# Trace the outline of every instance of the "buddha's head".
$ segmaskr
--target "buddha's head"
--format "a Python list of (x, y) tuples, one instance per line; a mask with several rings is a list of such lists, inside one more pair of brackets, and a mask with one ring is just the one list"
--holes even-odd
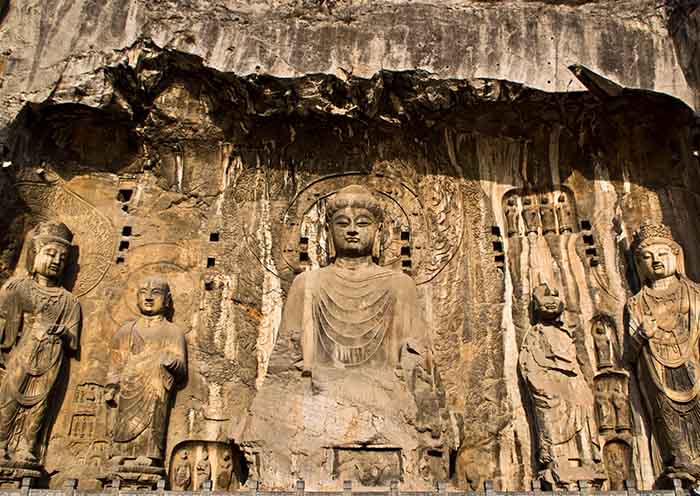
[(42, 277), (51, 282), (57, 284), (61, 280), (66, 268), (71, 254), (73, 234), (64, 223), (44, 222), (35, 227), (30, 237), (27, 253), (27, 270), (34, 277)]
[(169, 284), (165, 278), (158, 276), (148, 276), (143, 279), (139, 285), (137, 296), (138, 307), (142, 315), (148, 316), (167, 315), (172, 304), (172, 298)]
[(331, 245), (331, 258), (353, 258), (371, 256), (378, 260), (381, 241), (381, 233), (383, 218), (383, 210), (378, 200), (372, 192), (364, 186), (352, 185), (339, 190), (327, 203), (327, 223)]
[(558, 320), (564, 309), (564, 304), (559, 295), (559, 291), (555, 288), (551, 288), (547, 283), (542, 283), (533, 290), (533, 309), (536, 319), (543, 322)]
[(637, 268), (642, 282), (646, 284), (684, 273), (683, 254), (680, 245), (675, 242), (669, 228), (662, 224), (643, 224), (635, 234), (633, 247)]

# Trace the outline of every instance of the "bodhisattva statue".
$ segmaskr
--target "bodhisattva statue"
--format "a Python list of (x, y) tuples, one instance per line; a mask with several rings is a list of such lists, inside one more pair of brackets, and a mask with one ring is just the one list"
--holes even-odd
[[(257, 442), (266, 461), (263, 477), (273, 487), (283, 487), (294, 480), (281, 481), (279, 474), (304, 473), (307, 482), (322, 485), (324, 480), (360, 477), (364, 466), (383, 464), (392, 473), (401, 471), (396, 451), (372, 451), (372, 445), (403, 450), (404, 463), (417, 465), (424, 442), (438, 450), (444, 441), (438, 386), (430, 358), (426, 325), (419, 317), (416, 285), (409, 275), (379, 265), (384, 213), (379, 199), (368, 188), (354, 185), (343, 188), (329, 199), (326, 206), (326, 222), (331, 262), (328, 266), (298, 274), (290, 288), (283, 312), (280, 329), (265, 381), (251, 408), (252, 414), (243, 441)], [(353, 458), (353, 473), (345, 473), (346, 464), (337, 465), (335, 474), (323, 474), (328, 446), (338, 449), (337, 460)], [(345, 451), (345, 446), (368, 446), (367, 450)], [(423, 484), (420, 474), (413, 472), (417, 484)], [(325, 417), (335, 419), (330, 422), (316, 420)], [(286, 434), (274, 436), (281, 429)]]
[(172, 304), (171, 290), (168, 283), (163, 277), (147, 277), (140, 283), (137, 295), (138, 308), (141, 314), (136, 320), (127, 323), (118, 330), (111, 343), (111, 355), (106, 396), (106, 401), (116, 409), (112, 433), (111, 454), (112, 461), (115, 465), (162, 466), (169, 413), (176, 386), (185, 379), (187, 371), (186, 346), (183, 329), (168, 321), (166, 317)]
[(700, 336), (700, 286), (686, 277), (682, 248), (674, 240), (668, 227), (658, 224), (644, 224), (635, 234), (633, 248), (637, 267), (642, 286), (639, 292), (627, 300), (628, 332), (627, 361), (636, 364), (637, 377), (653, 424), (653, 433), (668, 475), (683, 477), (687, 474), (694, 478), (700, 478), (700, 352), (698, 340)]
[(62, 223), (45, 222), (38, 225), (30, 235), (26, 256), (28, 277), (9, 279), (0, 291), (0, 346), (6, 359), (4, 375), (0, 384), (0, 458), (14, 462), (38, 464), (41, 448), (45, 438), (50, 405), (58, 399), (52, 396), (67, 353), (78, 351), (81, 322), (81, 307), (76, 297), (62, 287), (63, 276), (72, 252), (72, 232)]
[(524, 338), (519, 357), (520, 372), (526, 383), (533, 408), (537, 443), (537, 458), (540, 470), (539, 477), (547, 486), (560, 488), (575, 487), (576, 481), (585, 480), (598, 484), (602, 483), (606, 477), (602, 474), (600, 450), (593, 414), (593, 395), (584, 377), (578, 360), (574, 338), (574, 328), (567, 326), (562, 320), (564, 305), (557, 290), (543, 284), (533, 290), (533, 314), (535, 323)]

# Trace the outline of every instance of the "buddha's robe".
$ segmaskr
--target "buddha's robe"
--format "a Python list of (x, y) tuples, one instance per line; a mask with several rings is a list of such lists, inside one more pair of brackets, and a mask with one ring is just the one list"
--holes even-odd
[[(700, 334), (700, 286), (682, 276), (675, 292), (663, 298), (653, 294), (647, 286), (627, 301), (629, 339), (628, 360), (636, 364), (638, 380), (655, 426), (654, 433), (666, 456), (671, 455), (684, 455), (697, 464), (700, 459), (700, 350), (698, 341)], [(658, 327), (654, 336), (648, 341), (640, 338), (637, 334), (645, 313), (649, 313), (649, 306), (653, 307)]]
[[(76, 297), (62, 287), (42, 287), (30, 278), (10, 279), (0, 291), (0, 347), (6, 360), (4, 376), (0, 385), (0, 447), (7, 447), (13, 432), (20, 431), (26, 447), (32, 451), (44, 427), (50, 396), (59, 377), (66, 351), (78, 351), (81, 322), (81, 307)], [(24, 422), (21, 426), (16, 425), (18, 421)]]
[[(300, 338), (304, 371), (312, 371), (316, 366), (341, 368), (356, 367), (393, 369), (399, 365), (403, 352), (409, 349), (423, 355), (425, 348), (426, 330), (417, 317), (417, 299), (415, 283), (408, 275), (374, 265), (368, 265), (355, 269), (335, 264), (318, 270), (303, 273), (294, 280), (284, 309), (279, 336), (280, 340)], [(283, 358), (285, 354), (275, 353), (275, 358)]]
[(593, 437), (597, 431), (593, 421), (593, 395), (584, 378), (577, 359), (576, 348), (570, 330), (561, 325), (537, 324), (530, 329), (524, 339), (519, 356), (520, 371), (527, 384), (534, 408), (537, 435), (539, 448), (544, 448), (553, 456), (560, 467), (575, 466), (580, 462), (590, 463), (595, 459), (599, 459), (599, 448), (593, 441)]
[(118, 402), (112, 437), (112, 456), (138, 457), (143, 456), (156, 460), (162, 460), (171, 396), (177, 383), (181, 382), (186, 377), (186, 346), (183, 332), (179, 327), (165, 320), (155, 323), (151, 326), (137, 326), (139, 320), (125, 324), (119, 329), (112, 341), (110, 369), (108, 383), (118, 385)]

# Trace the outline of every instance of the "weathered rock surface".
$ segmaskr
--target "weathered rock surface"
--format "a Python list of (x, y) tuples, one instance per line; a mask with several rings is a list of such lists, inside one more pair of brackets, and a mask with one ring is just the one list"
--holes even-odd
[[(286, 452), (291, 470), (271, 474), (266, 454), (238, 436), (259, 392), (263, 390), (291, 281), (299, 271), (325, 265), (322, 198), (351, 182), (375, 181), (390, 208), (393, 230), (386, 263), (414, 278), (444, 402), (449, 412), (446, 476), (456, 488), (478, 487), (486, 478), (507, 489), (523, 489), (538, 475), (530, 407), (517, 367), (519, 350), (530, 325), (531, 291), (545, 279), (562, 292), (580, 370), (592, 392), (623, 394), (631, 409), (631, 428), (600, 432), (609, 488), (629, 477), (649, 488), (660, 473), (637, 383), (597, 374), (599, 346), (592, 331), (603, 325), (614, 356), (620, 355), (625, 332), (624, 303), (639, 287), (628, 241), (644, 220), (664, 221), (685, 250), (687, 274), (698, 281), (698, 130), (693, 111), (679, 100), (694, 102), (692, 64), (667, 33), (662, 11), (651, 2), (446, 2), (439, 4), (372, 3), (116, 2), (11, 2), (2, 24), (3, 111), (1, 265), (5, 279), (16, 270), (26, 231), (42, 219), (62, 220), (75, 232), (80, 268), (71, 290), (79, 298), (84, 317), (79, 360), (73, 362), (43, 460), (53, 488), (74, 476), (87, 488), (105, 474), (112, 421), (104, 401), (110, 341), (122, 323), (137, 316), (134, 294), (143, 275), (166, 275), (174, 294), (172, 322), (186, 330), (188, 382), (176, 395), (168, 424), (165, 464), (172, 487), (191, 488), (212, 477), (216, 488), (235, 488), (257, 478), (268, 488), (290, 488), (297, 476), (316, 481), (319, 487), (339, 488), (343, 471), (312, 465), (320, 453)], [(583, 91), (565, 66), (580, 63), (623, 85), (612, 94)], [(278, 424), (279, 430), (264, 433), (284, 450), (291, 436), (305, 436), (296, 425)], [(303, 404), (320, 400), (298, 388), (285, 399), (303, 416)], [(389, 446), (398, 463), (390, 469), (420, 472)], [(386, 405), (403, 415), (416, 414), (411, 405)]]

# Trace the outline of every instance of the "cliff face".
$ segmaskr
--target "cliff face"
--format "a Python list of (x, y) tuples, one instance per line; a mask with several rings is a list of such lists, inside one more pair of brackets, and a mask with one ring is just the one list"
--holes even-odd
[[(0, 27), (2, 84), (0, 89), (2, 225), (0, 268), (5, 279), (16, 270), (25, 233), (40, 220), (62, 220), (76, 233), (81, 265), (74, 288), (85, 314), (79, 360), (72, 363), (43, 456), (54, 488), (69, 476), (94, 485), (106, 470), (111, 412), (103, 400), (110, 341), (120, 324), (138, 315), (133, 299), (141, 276), (166, 275), (174, 288), (174, 322), (187, 329), (189, 373), (170, 414), (166, 454), (171, 486), (178, 464), (209, 460), (214, 478), (228, 467), (232, 489), (258, 477), (266, 487), (289, 488), (301, 476), (325, 488), (338, 488), (342, 470), (323, 464), (314, 475), (298, 472), (319, 456), (288, 445), (297, 426), (279, 425), (277, 453), (266, 453), (254, 441), (238, 442), (252, 403), (265, 381), (290, 284), (297, 272), (326, 265), (327, 237), (323, 225), (323, 199), (348, 183), (365, 181), (377, 187), (392, 222), (381, 262), (414, 278), (438, 377), (431, 387), (440, 405), (420, 404), (426, 417), (445, 410), (443, 443), (417, 454), (421, 467), (401, 467), (401, 446), (328, 446), (339, 458), (384, 463), (393, 471), (409, 470), (414, 490), (446, 478), (457, 488), (476, 487), (489, 478), (505, 489), (524, 489), (537, 474), (533, 411), (517, 367), (520, 345), (531, 326), (530, 294), (543, 279), (562, 290), (582, 372), (591, 390), (602, 384), (592, 329), (605, 328), (615, 357), (622, 353), (625, 299), (640, 288), (628, 250), (632, 232), (646, 220), (668, 223), (685, 250), (687, 273), (699, 280), (697, 130), (691, 105), (696, 96), (692, 17), (685, 17), (672, 40), (662, 11), (653, 1), (445, 2), (429, 4), (399, 2), (152, 0), (10, 0)], [(656, 477), (642, 397), (633, 379), (625, 391), (633, 421), (631, 427), (597, 435), (612, 489), (629, 477), (649, 488)], [(565, 67), (580, 63), (630, 89), (587, 92)], [(303, 401), (281, 395), (272, 407), (306, 412)], [(284, 460), (289, 470), (270, 475), (268, 455)]]

